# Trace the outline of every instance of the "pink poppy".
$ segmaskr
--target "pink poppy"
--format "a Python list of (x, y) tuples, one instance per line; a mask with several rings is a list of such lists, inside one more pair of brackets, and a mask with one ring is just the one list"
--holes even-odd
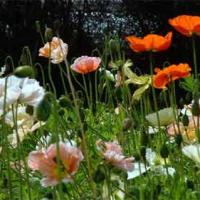
[(96, 71), (99, 66), (101, 62), (101, 58), (97, 57), (82, 56), (78, 58), (77, 58), (71, 66), (72, 70), (76, 71), (76, 72), (81, 74), (85, 74), (89, 73), (93, 71)]
[(45, 187), (50, 186), (54, 186), (56, 185), (61, 181), (65, 182), (69, 182), (73, 181), (73, 176), (77, 171), (79, 167), (80, 162), (83, 160), (83, 155), (81, 151), (76, 147), (71, 146), (60, 141), (59, 146), (59, 160), (57, 155), (58, 153), (56, 144), (53, 144), (48, 147), (48, 149), (44, 150), (30, 152), (28, 159), (28, 166), (33, 170), (37, 170), (41, 172), (44, 177), (41, 181), (41, 185)]
[(100, 140), (96, 143), (98, 148), (99, 148), (103, 155), (106, 161), (115, 166), (125, 171), (132, 171), (134, 168), (134, 162), (133, 164), (134, 159), (133, 157), (129, 157), (127, 158), (123, 155), (121, 146), (119, 145), (117, 141), (111, 142), (104, 142)]

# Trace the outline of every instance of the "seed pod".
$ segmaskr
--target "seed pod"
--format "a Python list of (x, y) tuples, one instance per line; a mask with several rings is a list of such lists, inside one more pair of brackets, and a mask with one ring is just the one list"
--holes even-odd
[(169, 152), (168, 148), (166, 144), (164, 144), (161, 148), (160, 150), (160, 154), (162, 158), (166, 159), (168, 157), (169, 153)]
[(25, 65), (24, 66), (20, 66), (15, 69), (14, 74), (16, 76), (20, 78), (26, 78), (24, 77), (34, 78), (35, 74), (34, 70), (31, 66)]

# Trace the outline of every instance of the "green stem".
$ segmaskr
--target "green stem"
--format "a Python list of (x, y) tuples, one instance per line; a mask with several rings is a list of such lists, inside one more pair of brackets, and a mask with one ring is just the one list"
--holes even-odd
[(198, 68), (197, 64), (196, 51), (195, 37), (193, 34), (192, 39), (192, 43), (193, 57), (194, 70), (195, 74), (194, 72), (195, 78), (198, 78)]
[[(159, 133), (161, 128), (160, 121), (158, 111), (158, 107), (156, 97), (155, 89), (152, 85), (153, 101), (155, 108), (156, 114), (158, 125)], [(151, 80), (151, 81), (153, 85), (153, 55), (151, 51), (150, 54), (150, 66)]]
[[(51, 74), (51, 57), (49, 56), (48, 69), (48, 74), (49, 80), (51, 84), (53, 91), (56, 97), (57, 97), (56, 90), (53, 80)], [(51, 53), (51, 44), (49, 41), (49, 48), (50, 50), (49, 55), (50, 55), (52, 54)]]

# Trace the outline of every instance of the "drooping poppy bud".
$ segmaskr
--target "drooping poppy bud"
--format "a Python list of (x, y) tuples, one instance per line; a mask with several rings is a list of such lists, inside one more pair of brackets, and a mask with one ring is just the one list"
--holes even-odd
[(34, 78), (35, 74), (33, 67), (26, 65), (22, 66), (20, 66), (15, 69), (14, 74), (16, 76), (20, 78), (26, 78), (24, 77)]

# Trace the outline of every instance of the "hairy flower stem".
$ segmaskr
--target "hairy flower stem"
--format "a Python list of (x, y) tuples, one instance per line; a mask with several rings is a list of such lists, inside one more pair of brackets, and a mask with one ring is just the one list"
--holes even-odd
[[(156, 115), (158, 124), (159, 134), (161, 129), (161, 128), (159, 116), (158, 111), (158, 107), (156, 97), (155, 89), (152, 85), (153, 102), (155, 107)], [(149, 56), (150, 66), (151, 80), (152, 84), (153, 82), (153, 55), (151, 51)]]
[[(48, 75), (51, 86), (56, 97), (57, 97), (56, 89), (54, 83), (52, 79), (51, 72), (51, 59), (49, 55), (49, 57), (48, 66)], [(50, 50), (49, 54), (50, 56), (51, 55), (51, 44), (49, 41), (49, 52)]]
[(96, 198), (96, 190), (94, 180), (93, 182), (91, 167), (88, 153), (87, 144), (87, 137), (85, 135), (83, 125), (80, 114), (79, 107), (76, 100), (75, 91), (71, 78), (70, 71), (66, 58), (64, 58), (65, 66), (66, 64), (67, 73), (67, 77), (72, 94), (73, 100), (75, 107), (75, 108), (79, 122), (80, 127), (81, 131), (82, 140), (83, 144), (83, 150), (87, 165), (88, 169), (89, 178), (89, 182), (93, 191), (93, 196), (95, 200)]
[[(28, 199), (31, 200), (31, 188), (29, 178), (28, 170), (27, 165), (21, 144), (21, 143), (18, 131), (18, 124), (17, 126), (18, 117), (17, 119), (18, 113), (17, 115), (18, 111), (18, 104), (16, 104), (16, 108), (14, 110), (14, 106), (12, 106), (12, 112), (14, 125), (14, 129), (16, 133), (17, 143), (18, 155), (19, 161), (19, 165), (20, 181), (20, 187), (24, 186), (23, 185), (22, 180), (22, 173), (21, 175), (22, 171), (22, 160), (24, 165), (25, 171), (25, 176), (27, 177), (25, 177), (28, 187), (27, 186), (28, 194)], [(23, 193), (21, 194), (22, 196), (23, 194)], [(23, 200), (23, 195), (22, 197)], [(21, 188), (20, 189), (21, 191)]]
[[(11, 171), (10, 166), (10, 153), (9, 144), (7, 136), (7, 134), (5, 136), (5, 144), (4, 148), (5, 146), (6, 158), (6, 163), (8, 171), (8, 184), (9, 196), (9, 200), (12, 200), (13, 198), (12, 181)], [(7, 77), (5, 80), (4, 100), (3, 105), (3, 110), (2, 121), (3, 121), (2, 125), (3, 133), (9, 133), (8, 132), (8, 130), (6, 125), (5, 124), (6, 105), (7, 91)]]
[(194, 75), (195, 79), (198, 79), (198, 68), (197, 64), (196, 51), (195, 37), (193, 34), (192, 39), (192, 46), (193, 54), (193, 58), (194, 72), (195, 72)]

